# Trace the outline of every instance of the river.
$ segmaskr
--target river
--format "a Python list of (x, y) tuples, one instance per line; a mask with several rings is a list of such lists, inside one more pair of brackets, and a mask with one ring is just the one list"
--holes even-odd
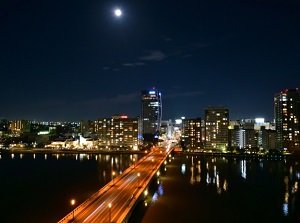
[[(147, 198), (138, 204), (132, 214), (129, 223), (146, 223), (217, 222), (271, 222), (275, 223), (284, 222), (300, 222), (300, 198), (298, 185), (300, 178), (300, 158), (286, 158), (280, 157), (264, 158), (208, 156), (196, 155), (176, 154), (171, 157), (162, 169), (160, 177), (152, 182)], [(112, 180), (112, 171), (120, 174), (143, 155), (139, 154), (7, 154), (0, 155), (0, 191), (1, 195), (0, 204), (0, 222), (5, 223), (39, 223), (55, 223), (98, 190)], [(70, 202), (73, 198), (77, 201), (73, 207)]]

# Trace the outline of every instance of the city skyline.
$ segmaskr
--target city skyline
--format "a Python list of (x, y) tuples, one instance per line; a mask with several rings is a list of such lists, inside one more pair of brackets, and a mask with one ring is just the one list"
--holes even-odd
[[(282, 91), (299, 87), (299, 80), (295, 79), (299, 75), (300, 65), (300, 31), (298, 27), (300, 19), (300, 1), (230, 1), (207, 2), (197, 1), (136, 1), (85, 1), (84, 3), (71, 1), (32, 1), (22, 2), (14, 0), (1, 3), (0, 65), (2, 96), (0, 117), (11, 120), (16, 119), (62, 121), (96, 120), (101, 117), (110, 117), (116, 114), (125, 114), (131, 117), (140, 116), (141, 106), (140, 91), (154, 87), (162, 92), (162, 120), (184, 117), (189, 118), (204, 117), (204, 109), (210, 106), (224, 106), (230, 110), (229, 120), (263, 117), (267, 121), (274, 121), (274, 95)], [(118, 7), (122, 12), (121, 16), (116, 17), (113, 11)]]

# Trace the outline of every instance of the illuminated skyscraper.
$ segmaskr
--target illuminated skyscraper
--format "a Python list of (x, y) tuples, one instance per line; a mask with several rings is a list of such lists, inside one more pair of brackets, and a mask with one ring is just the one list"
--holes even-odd
[(137, 150), (139, 145), (142, 143), (139, 138), (139, 117), (135, 118), (129, 118), (125, 115), (115, 115), (110, 118), (99, 118), (95, 123), (95, 130), (98, 134), (98, 142), (100, 146), (105, 147), (109, 146), (108, 149), (112, 147), (126, 148), (130, 150)]
[(276, 132), (276, 137), (275, 144), (276, 148), (281, 150), (286, 149), (292, 151), (298, 150), (300, 153), (300, 144), (299, 140), (300, 138), (300, 121), (299, 123), (300, 115), (300, 93), (297, 87), (296, 89), (287, 89), (279, 93), (275, 94), (274, 99), (274, 109)]
[(190, 149), (195, 150), (203, 149), (202, 134), (202, 124), (201, 126), (202, 121), (201, 118), (197, 118), (195, 119), (183, 119), (182, 122), (183, 123), (182, 126), (183, 126), (182, 130), (182, 134), (181, 138), (185, 141), (185, 143)]
[(228, 148), (229, 140), (229, 132), (228, 128), (229, 124), (229, 109), (225, 108), (221, 106), (222, 107), (209, 107), (205, 109), (205, 149), (210, 150), (224, 150)]
[(143, 136), (145, 141), (153, 141), (153, 140), (156, 135), (156, 134), (160, 132), (162, 115), (162, 105), (161, 92), (154, 88), (150, 90), (143, 90), (141, 93), (141, 112), (142, 126), (142, 130)]

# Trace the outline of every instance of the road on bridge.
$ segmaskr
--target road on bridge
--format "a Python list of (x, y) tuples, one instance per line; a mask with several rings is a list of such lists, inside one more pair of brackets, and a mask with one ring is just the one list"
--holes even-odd
[(147, 186), (163, 162), (170, 152), (170, 148), (154, 148), (152, 151), (124, 171), (122, 175), (117, 176), (110, 182), (102, 188), (99, 191), (86, 201), (80, 205), (58, 222), (59, 223), (73, 222), (80, 223), (106, 223), (111, 222), (118, 223), (122, 223), (133, 206), (142, 193), (147, 190)]

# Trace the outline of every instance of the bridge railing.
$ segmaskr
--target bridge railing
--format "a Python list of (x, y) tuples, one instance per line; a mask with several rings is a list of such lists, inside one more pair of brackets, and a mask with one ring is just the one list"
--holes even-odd
[(133, 208), (136, 203), (140, 198), (140, 197), (153, 178), (157, 171), (161, 166), (166, 158), (167, 158), (171, 151), (170, 151), (166, 154), (165, 158), (162, 158), (157, 166), (151, 170), (151, 173), (146, 179), (140, 186), (140, 188), (135, 195), (131, 200), (128, 205), (126, 209), (122, 214), (118, 220), (117, 219), (116, 223), (127, 223), (128, 219), (128, 216), (131, 212)]
[[(65, 216), (59, 221), (56, 223), (60, 223), (69, 222), (72, 218), (73, 220), (73, 215), (76, 215), (76, 212), (78, 212), (85, 207), (91, 204), (97, 198), (108, 191), (113, 185), (112, 186), (112, 181), (110, 181), (103, 187), (86, 200), (78, 206)], [(126, 169), (122, 174), (115, 177), (114, 180), (116, 182), (123, 177), (133, 169), (141, 162), (147, 158), (147, 155), (150, 155), (151, 153), (150, 151), (145, 157), (144, 155), (141, 159), (140, 158), (136, 164), (133, 164)]]

